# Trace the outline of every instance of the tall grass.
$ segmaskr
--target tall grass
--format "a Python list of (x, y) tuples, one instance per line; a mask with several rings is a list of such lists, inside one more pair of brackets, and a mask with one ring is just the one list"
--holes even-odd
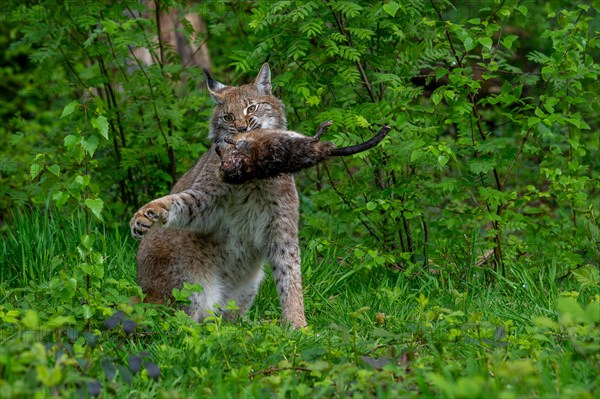
[[(507, 276), (494, 275), (470, 260), (463, 265), (435, 258), (435, 272), (416, 269), (411, 272), (346, 264), (343, 247), (334, 238), (319, 246), (309, 239), (303, 242), (303, 267), (308, 329), (295, 331), (279, 324), (280, 312), (276, 291), (269, 272), (254, 306), (242, 320), (229, 324), (218, 319), (197, 324), (176, 308), (142, 304), (131, 306), (129, 299), (135, 287), (135, 244), (124, 227), (84, 226), (83, 215), (60, 215), (48, 209), (12, 212), (10, 226), (3, 234), (1, 261), (2, 271), (0, 314), (0, 397), (27, 397), (37, 392), (43, 396), (92, 395), (99, 385), (102, 397), (445, 397), (449, 398), (528, 397), (592, 397), (599, 393), (597, 367), (600, 355), (598, 286), (581, 286), (576, 279), (557, 276), (553, 256), (528, 261), (529, 265), (509, 265)], [(83, 262), (76, 252), (80, 237), (89, 227), (93, 231), (106, 268), (101, 281), (88, 285), (79, 269)], [(136, 327), (131, 331), (106, 321), (117, 310)], [(142, 354), (142, 370), (134, 373), (130, 358)], [(158, 365), (160, 376), (152, 372), (147, 363)]]
[(107, 273), (116, 277), (126, 276), (130, 278), (135, 273), (134, 252), (134, 242), (129, 237), (126, 229), (117, 225), (107, 226), (91, 222), (91, 226), (86, 226), (86, 218), (82, 209), (68, 214), (46, 207), (41, 209), (26, 208), (10, 210), (5, 230), (0, 232), (2, 239), (2, 252), (0, 256), (0, 279), (9, 287), (21, 287), (50, 280), (57, 272), (77, 263), (77, 248), (81, 238), (89, 228), (98, 239), (103, 253), (107, 254)]

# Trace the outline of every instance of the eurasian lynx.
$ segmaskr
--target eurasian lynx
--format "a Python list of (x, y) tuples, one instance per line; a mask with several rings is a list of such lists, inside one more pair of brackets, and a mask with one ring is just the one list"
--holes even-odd
[[(285, 174), (272, 178), (235, 185), (224, 183), (219, 170), (221, 161), (215, 147), (223, 141), (256, 129), (287, 129), (283, 103), (272, 95), (270, 68), (264, 63), (253, 83), (236, 87), (228, 87), (212, 79), (208, 73), (208, 90), (217, 103), (212, 116), (209, 138), (213, 140), (213, 146), (175, 185), (170, 194), (150, 202), (137, 212), (130, 223), (133, 237), (142, 239), (137, 255), (138, 269), (138, 282), (145, 293), (148, 302), (164, 302), (169, 299), (173, 288), (180, 288), (184, 282), (199, 283), (203, 288), (202, 292), (193, 294), (187, 312), (196, 320), (202, 320), (213, 311), (227, 319), (233, 319), (247, 311), (253, 302), (263, 278), (263, 265), (267, 259), (271, 266), (282, 308), (283, 318), (295, 327), (305, 326), (298, 237), (298, 213), (299, 203), (293, 175)], [(233, 299), (239, 308), (236, 312), (226, 310), (226, 304)]]

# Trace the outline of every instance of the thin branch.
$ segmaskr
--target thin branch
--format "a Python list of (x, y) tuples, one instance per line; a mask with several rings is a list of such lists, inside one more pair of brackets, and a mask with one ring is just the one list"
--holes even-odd
[[(459, 58), (455, 49), (449, 32), (448, 27), (446, 27), (445, 32), (449, 45), (450, 45), (451, 51), (456, 61), (458, 66), (462, 68), (462, 58)], [(446, 21), (443, 16), (441, 12), (435, 3), (435, 0), (430, 0), (430, 1), (440, 20), (441, 21), (445, 23)]]
[(161, 22), (160, 15), (160, 2), (159, 0), (155, 0), (155, 15), (157, 31), (157, 35), (159, 47), (159, 51), (160, 59), (159, 63), (161, 70), (161, 72), (164, 66), (164, 48), (162, 38)]
[(414, 249), (412, 235), (409, 220), (404, 216), (403, 212), (401, 216), (403, 224), (403, 225), (407, 240), (408, 250), (410, 252), (411, 256), (411, 262), (415, 263), (414, 262)]
[(426, 222), (424, 217), (422, 216), (421, 215), (421, 219), (423, 230), (423, 240), (424, 238), (423, 247), (423, 252), (424, 260), (423, 267), (427, 269), (429, 262), (428, 250), (429, 244), (429, 230)]
[(283, 371), (290, 371), (288, 370), (294, 371), (311, 372), (312, 370), (302, 367), (273, 367), (263, 370), (256, 371), (249, 374), (249, 378), (255, 378), (256, 376), (263, 375), (269, 375)]
[[(353, 209), (353, 207), (346, 197), (340, 192), (336, 186), (326, 165), (324, 165), (324, 168), (328, 176), (329, 181), (334, 191), (342, 200), (348, 208)], [(377, 234), (367, 225), (363, 219), (359, 217), (359, 220), (361, 223), (374, 238), (379, 242), (381, 242), (381, 240)]]
[(360, 74), (363, 80), (363, 84), (364, 84), (370, 97), (372, 102), (377, 102), (369, 81), (364, 70), (360, 61), (355, 61), (356, 64)]
[[(360, 74), (364, 85), (368, 93), (370, 98), (373, 103), (377, 102), (376, 97), (373, 91), (364, 69), (362, 65), (360, 61), (354, 61)], [(338, 17), (333, 9), (329, 6), (328, 6), (336, 22), (339, 31), (343, 35), (348, 39), (348, 43), (351, 48), (353, 47), (351, 35), (349, 35), (343, 25), (343, 21)]]
[(152, 105), (156, 120), (157, 120), (159, 130), (164, 139), (167, 146), (169, 146), (167, 137), (162, 127), (160, 116), (157, 109), (156, 104), (156, 99), (154, 93), (154, 89), (152, 83), (150, 79), (138, 58), (135, 55), (132, 49), (128, 47), (131, 55), (136, 62), (142, 73), (146, 79), (148, 83), (148, 87), (149, 87)]
[[(532, 131), (532, 127), (529, 127), (520, 144), (518, 150), (514, 156), (512, 161), (504, 175), (502, 182), (503, 187), (505, 185), (509, 175), (517, 161)], [(541, 97), (546, 93), (549, 81), (546, 81), (542, 90), (542, 95), (538, 101), (537, 107), (541, 107), (540, 106), (542, 102)]]

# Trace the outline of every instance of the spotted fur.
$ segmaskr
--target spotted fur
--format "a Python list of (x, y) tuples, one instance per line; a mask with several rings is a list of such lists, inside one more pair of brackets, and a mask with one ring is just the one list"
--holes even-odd
[[(282, 308), (283, 318), (297, 328), (305, 325), (298, 237), (298, 197), (293, 176), (285, 174), (272, 178), (233, 185), (223, 182), (219, 169), (220, 159), (215, 150), (218, 143), (256, 129), (286, 129), (284, 106), (271, 92), (271, 79), (269, 66), (265, 63), (253, 83), (237, 87), (226, 86), (216, 81), (207, 73), (209, 91), (217, 103), (212, 116), (209, 136), (215, 144), (175, 185), (170, 194), (152, 201), (140, 209), (131, 220), (130, 225), (133, 237), (142, 239), (137, 255), (138, 269), (138, 281), (150, 302), (170, 301), (172, 289), (181, 287), (183, 282), (198, 283), (204, 288), (202, 292), (193, 294), (187, 312), (196, 320), (202, 320), (215, 311), (227, 319), (234, 319), (248, 310), (253, 302), (263, 278), (263, 266), (267, 260), (272, 269)], [(235, 301), (239, 308), (236, 312), (225, 309), (230, 300)]]

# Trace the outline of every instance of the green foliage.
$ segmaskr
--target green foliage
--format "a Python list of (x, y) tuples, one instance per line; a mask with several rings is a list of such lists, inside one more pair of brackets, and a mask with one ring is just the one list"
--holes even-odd
[[(599, 18), (589, 5), (549, 11), (550, 23), (537, 24), (539, 12), (530, 13), (526, 5), (495, 2), (478, 10), (457, 7), (456, 11), (476, 13), (472, 19), (459, 17), (443, 2), (376, 3), (335, 1), (327, 2), (282, 1), (262, 3), (253, 10), (250, 20), (256, 46), (236, 51), (233, 66), (242, 71), (266, 58), (280, 70), (274, 82), (289, 108), (292, 127), (310, 133), (322, 120), (334, 120), (330, 138), (340, 145), (354, 143), (385, 122), (397, 130), (377, 150), (321, 168), (302, 179), (304, 193), (311, 203), (304, 213), (306, 238), (324, 232), (322, 208), (337, 218), (333, 228), (341, 246), (364, 246), (385, 256), (387, 266), (425, 265), (448, 256), (447, 248), (431, 244), (437, 241), (461, 241), (476, 230), (470, 251), (478, 258), (492, 248), (494, 265), (505, 274), (507, 267), (519, 267), (518, 257), (525, 253), (534, 257), (544, 252), (560, 252), (570, 259), (563, 264), (565, 272), (590, 261), (598, 265), (598, 203), (591, 199), (598, 196), (599, 121), (597, 105), (599, 65), (593, 61), (600, 46), (590, 24)], [(362, 249), (352, 263), (365, 264)], [(278, 34), (282, 29), (299, 35)], [(526, 31), (531, 40), (522, 41)]]
[[(538, 283), (543, 292), (535, 294), (536, 272), (530, 269), (512, 281), (500, 281), (490, 290), (475, 284), (462, 290), (444, 288), (436, 276), (416, 278), (391, 271), (347, 274), (347, 266), (332, 261), (337, 253), (323, 241), (313, 248), (327, 253), (326, 259), (309, 250), (303, 257), (307, 312), (310, 328), (295, 331), (268, 319), (277, 318), (277, 296), (272, 278), (267, 279), (256, 304), (242, 320), (232, 324), (215, 317), (197, 324), (179, 309), (131, 302), (130, 297), (142, 295), (131, 279), (133, 272), (133, 247), (112, 245), (103, 249), (103, 260), (88, 256), (85, 250), (93, 244), (91, 239), (77, 240), (79, 226), (66, 227), (65, 221), (32, 212), (20, 215), (22, 223), (14, 232), (19, 236), (26, 227), (44, 220), (49, 231), (64, 230), (70, 247), (79, 247), (78, 256), (69, 256), (45, 283), (34, 275), (17, 287), (2, 280), (0, 309), (0, 395), (4, 398), (41, 396), (128, 397), (187, 397), (201, 394), (213, 397), (267, 397), (283, 395), (302, 397), (445, 397), (594, 397), (598, 394), (597, 365), (600, 360), (600, 295), (598, 288), (573, 280), (544, 279)], [(108, 241), (120, 232), (116, 228), (97, 235), (96, 241)], [(27, 252), (22, 262), (40, 264), (34, 252)], [(51, 248), (54, 238), (42, 236), (40, 245)], [(0, 260), (3, 264), (15, 261), (3, 251)], [(102, 273), (89, 265), (102, 264)], [(19, 243), (8, 242), (9, 249)], [(190, 292), (198, 287), (185, 286)]]
[[(23, 161), (22, 157), (14, 159), (10, 152), (16, 150), (19, 155), (23, 148), (34, 153), (41, 148), (47, 166), (59, 165), (64, 170), (78, 168), (83, 152), (94, 158), (95, 165), (87, 165), (86, 173), (103, 178), (103, 200), (125, 204), (130, 209), (146, 201), (158, 191), (165, 191), (192, 162), (177, 162), (174, 152), (184, 150), (197, 156), (205, 147), (201, 139), (206, 137), (208, 112), (212, 106), (203, 92), (198, 90), (202, 75), (199, 66), (186, 67), (173, 55), (173, 49), (153, 40), (158, 29), (153, 13), (142, 4), (94, 5), (79, 3), (60, 5), (52, 1), (31, 6), (9, 3), (7, 18), (12, 38), (7, 55), (8, 61), (23, 64), (21, 59), (10, 59), (26, 54), (30, 57), (22, 71), (6, 70), (22, 88), (22, 74), (33, 80), (32, 87), (23, 87), (27, 95), (43, 103), (36, 108), (14, 111), (11, 106), (0, 111), (9, 115), (10, 122), (2, 127), (2, 136), (10, 134), (4, 148), (2, 162), (7, 165), (2, 178), (9, 188), (5, 191), (14, 200), (1, 203), (2, 207), (26, 201), (44, 203), (48, 192), (47, 187), (23, 190), (23, 176), (14, 165)], [(145, 47), (154, 61), (147, 65), (134, 50)], [(31, 146), (25, 138), (31, 135), (44, 139), (42, 146)], [(20, 97), (9, 91), (5, 101), (11, 103)], [(99, 203), (90, 203), (90, 211), (99, 210)], [(65, 144), (65, 151), (50, 151), (61, 144)], [(35, 165), (32, 174), (41, 170)], [(196, 144), (187, 141), (194, 136)], [(127, 208), (114, 208), (121, 213)], [(60, 201), (68, 199), (64, 193)]]
[[(0, 210), (0, 289), (0, 396), (5, 397), (46, 396), (185, 397), (189, 396), (396, 397), (590, 397), (598, 396), (600, 219), (598, 211), (600, 142), (598, 7), (597, 3), (490, 1), (474, 7), (441, 1), (282, 1), (246, 2), (144, 2), (105, 4), (8, 1), (0, 33), (3, 50), (0, 60)], [(286, 103), (290, 129), (310, 134), (326, 119), (335, 123), (324, 139), (346, 146), (365, 140), (386, 123), (394, 129), (377, 148), (350, 158), (335, 160), (300, 174), (304, 281), (309, 329), (296, 332), (261, 318), (279, 319), (279, 307), (273, 282), (267, 279), (255, 306), (240, 323), (225, 323), (217, 317), (198, 325), (176, 308), (202, 287), (187, 285), (174, 292), (174, 309), (133, 303), (130, 298), (143, 296), (134, 281), (134, 248), (125, 223), (138, 205), (167, 192), (175, 179), (206, 149), (207, 121), (212, 104), (204, 90), (200, 67), (183, 63), (177, 50), (156, 37), (161, 25), (155, 8), (177, 14), (184, 42), (207, 43), (218, 80), (235, 84), (247, 82), (266, 59), (273, 69), (275, 93)], [(199, 15), (207, 29), (198, 31), (184, 15)]]
[[(600, 50), (592, 29), (598, 18), (593, 7), (584, 4), (543, 9), (518, 3), (492, 3), (477, 10), (436, 1), (371, 3), (359, 1), (306, 2), (289, 1), (244, 3), (170, 4), (172, 13), (196, 12), (206, 23), (206, 32), (200, 32), (180, 17), (187, 40), (206, 40), (215, 66), (233, 68), (238, 74), (216, 71), (221, 80), (237, 83), (253, 73), (267, 59), (275, 71), (275, 89), (287, 104), (291, 128), (310, 134), (322, 120), (335, 121), (328, 138), (343, 146), (363, 140), (385, 122), (396, 130), (375, 150), (302, 173), (300, 183), (305, 199), (304, 236), (337, 235), (336, 244), (351, 248), (363, 246), (352, 263), (363, 264), (362, 252), (381, 253), (381, 266), (419, 270), (413, 266), (440, 262), (449, 255), (444, 242), (464, 242), (465, 235), (472, 239), (467, 257), (477, 260), (492, 249), (494, 267), (505, 275), (507, 268), (518, 267), (520, 255), (536, 256), (549, 251), (562, 253), (565, 272), (587, 262), (598, 263), (598, 175), (598, 64), (594, 61)], [(184, 64), (163, 40), (155, 40), (160, 23), (152, 9), (142, 4), (97, 5), (71, 4), (67, 7), (46, 3), (33, 6), (11, 5), (9, 34), (14, 37), (4, 63), (15, 64), (15, 58), (26, 53), (30, 60), (25, 70), (12, 72), (18, 86), (23, 74), (34, 74), (41, 100), (52, 101), (47, 114), (18, 114), (12, 108), (3, 111), (14, 118), (4, 129), (11, 133), (4, 154), (5, 206), (29, 200), (43, 204), (49, 195), (60, 206), (85, 191), (84, 206), (97, 216), (101, 210), (100, 200), (111, 204), (111, 214), (128, 215), (136, 206), (165, 191), (205, 148), (206, 121), (211, 105), (201, 87), (199, 67)], [(62, 188), (43, 179), (31, 185), (17, 166), (26, 159), (15, 148), (21, 147), (38, 156), (27, 167), (32, 177), (45, 169), (48, 181), (67, 173)], [(39, 147), (28, 144), (25, 137), (39, 134), (42, 126), (45, 142)], [(154, 62), (145, 65), (134, 49), (146, 48)], [(337, 215), (333, 230), (323, 224), (324, 215)], [(16, 30), (16, 24), (36, 27)]]
[(198, 284), (192, 284), (185, 281), (181, 289), (175, 288), (173, 289), (172, 294), (175, 301), (185, 304), (189, 304), (191, 302), (189, 298), (195, 292), (202, 292), (202, 287)]

